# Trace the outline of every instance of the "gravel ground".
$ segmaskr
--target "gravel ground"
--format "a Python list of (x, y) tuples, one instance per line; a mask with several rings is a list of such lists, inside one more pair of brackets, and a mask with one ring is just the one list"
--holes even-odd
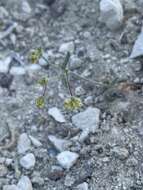
[[(32, 0), (0, 0), (0, 7), (0, 127), (0, 190), (143, 190), (143, 122), (142, 118), (143, 114), (143, 74), (142, 63), (143, 47), (142, 20), (143, 16), (142, 11), (143, 5), (142, 0), (123, 0), (120, 2), (117, 0), (43, 0), (36, 1)], [(71, 72), (70, 79), (70, 83), (73, 94), (82, 100), (83, 105), (79, 110), (71, 111), (66, 110), (63, 105), (64, 100), (69, 97), (68, 91), (64, 84), (59, 79), (61, 72), (60, 67), (68, 50), (71, 55), (69, 63), (69, 68)], [(40, 96), (43, 90), (36, 81), (47, 75), (49, 78), (46, 94), (46, 106), (41, 110), (36, 107), (35, 102), (36, 98)], [(28, 57), (32, 49), (38, 48), (42, 47), (44, 52), (44, 56), (48, 61), (47, 63), (42, 57), (37, 64), (31, 64)], [(111, 8), (106, 7), (106, 1)], [(10, 67), (10, 73), (7, 72)]]

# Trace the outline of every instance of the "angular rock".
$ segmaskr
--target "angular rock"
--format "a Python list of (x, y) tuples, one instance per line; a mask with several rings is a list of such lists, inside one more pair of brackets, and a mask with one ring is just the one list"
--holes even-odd
[(3, 177), (7, 175), (8, 171), (7, 167), (2, 164), (0, 164), (0, 177)]
[(71, 42), (67, 42), (62, 44), (59, 49), (60, 54), (61, 53), (65, 53), (70, 52), (72, 55), (74, 52), (74, 47), (75, 49), (74, 44), (74, 43), (72, 40)]
[(39, 147), (42, 146), (42, 143), (34, 137), (33, 136), (29, 136), (30, 139), (32, 143), (35, 147)]
[(0, 60), (0, 72), (6, 73), (8, 71), (10, 63), (11, 63), (12, 59), (9, 55), (9, 57), (4, 58), (6, 59)]
[(98, 127), (100, 119), (99, 116), (100, 118), (100, 110), (96, 108), (88, 107), (90, 108), (88, 108), (84, 111), (73, 116), (72, 119), (72, 123), (78, 128), (84, 131), (90, 132), (94, 133), (95, 131)]
[(123, 8), (121, 3), (120, 0), (101, 0), (100, 2), (100, 6), (101, 18), (102, 20), (106, 25), (109, 29), (114, 30), (118, 29), (121, 25), (123, 21)]
[(70, 58), (70, 61), (69, 66), (71, 70), (74, 70), (80, 68), (82, 63), (80, 57), (79, 59), (76, 55), (72, 55)]
[(15, 185), (5, 185), (3, 188), (3, 190), (21, 190)]
[(10, 13), (11, 13), (14, 18), (22, 21), (27, 21), (25, 20), (29, 19), (32, 14), (32, 9), (29, 3), (29, 1), (25, 0), (26, 1), (21, 0), (17, 1), (18, 0), (12, 0), (14, 1), (10, 1), (6, 4), (8, 4), (7, 6), (11, 7)]
[(63, 0), (56, 0), (55, 2), (51, 4), (50, 8), (51, 12), (51, 16), (56, 18), (61, 16), (65, 13), (67, 6), (67, 1)]
[(48, 112), (49, 115), (51, 116), (57, 121), (61, 123), (64, 123), (65, 121), (65, 119), (63, 115), (60, 110), (56, 107), (52, 107), (54, 108), (50, 108)]
[(24, 153), (28, 150), (29, 150), (31, 146), (31, 142), (27, 134), (25, 133), (24, 133), (20, 135), (18, 142), (17, 149), (19, 154), (23, 154)]
[(112, 152), (115, 156), (121, 160), (127, 159), (129, 155), (129, 153), (127, 149), (126, 148), (114, 147), (112, 151)]
[(17, 187), (21, 190), (33, 190), (32, 184), (30, 180), (27, 176), (22, 176), (19, 181), (17, 185)]
[(4, 7), (0, 6), (0, 18), (1, 20), (6, 19), (4, 18), (9, 16), (9, 14), (8, 12)]
[(76, 162), (79, 156), (77, 153), (72, 152), (68, 151), (65, 151), (57, 155), (57, 159), (59, 163), (62, 167), (66, 169), (70, 169)]
[(75, 182), (75, 177), (70, 175), (71, 174), (67, 174), (65, 178), (65, 180), (64, 185), (68, 187), (71, 187)]
[(76, 189), (79, 190), (88, 190), (88, 183), (84, 182), (84, 183), (78, 185)]
[(20, 164), (23, 168), (28, 169), (30, 169), (34, 167), (35, 165), (36, 160), (34, 154), (30, 153), (28, 153), (28, 154), (21, 158), (20, 160)]
[(25, 75), (26, 74), (26, 70), (22, 67), (15, 67), (17, 66), (13, 67), (12, 68), (10, 72), (12, 75)]
[(65, 150), (68, 146), (70, 142), (66, 140), (58, 138), (52, 135), (49, 135), (48, 137), (49, 139), (55, 147), (56, 149), (60, 151), (60, 152), (65, 151)]
[(26, 66), (25, 68), (28, 73), (33, 73), (38, 71), (41, 70), (41, 66), (37, 64), (33, 64), (33, 65)]
[(137, 36), (137, 40), (136, 40), (131, 53), (130, 58), (133, 58), (131, 59), (136, 58), (140, 56), (143, 56), (143, 27), (142, 30), (138, 37)]

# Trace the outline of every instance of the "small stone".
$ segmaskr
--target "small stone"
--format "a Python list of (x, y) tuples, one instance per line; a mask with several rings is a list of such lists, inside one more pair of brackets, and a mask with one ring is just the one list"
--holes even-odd
[(56, 107), (52, 107), (54, 108), (50, 108), (48, 112), (49, 115), (51, 116), (57, 121), (61, 123), (64, 123), (65, 121), (65, 119), (63, 115), (60, 110)]
[(53, 170), (48, 173), (48, 177), (50, 180), (54, 180), (55, 181), (59, 180), (64, 176), (64, 172), (62, 168), (57, 166), (52, 166), (52, 169), (50, 170)]
[(41, 70), (41, 66), (37, 64), (34, 64), (30, 65), (26, 67), (25, 68), (28, 73), (33, 73), (38, 71)]
[(88, 183), (84, 182), (85, 183), (80, 184), (77, 186), (77, 190), (88, 190)]
[(68, 151), (65, 151), (57, 155), (57, 159), (59, 163), (62, 167), (66, 169), (70, 169), (76, 162), (79, 156), (77, 153), (72, 152)]
[(10, 159), (8, 158), (6, 160), (5, 158), (5, 163), (8, 167), (9, 166), (12, 164), (13, 160), (14, 159)]
[(78, 96), (84, 95), (85, 94), (85, 90), (81, 87), (83, 86), (80, 86), (76, 87), (75, 91), (75, 95)]
[(6, 19), (4, 18), (9, 16), (9, 14), (6, 9), (2, 6), (0, 6), (0, 18), (1, 20)]
[(89, 106), (90, 105), (93, 103), (93, 97), (91, 96), (89, 96), (85, 98), (84, 103)]
[[(49, 54), (48, 53), (43, 53), (43, 56), (39, 59), (39, 64), (40, 66), (46, 66), (49, 65)], [(43, 57), (45, 57), (43, 58)], [(45, 59), (44, 59), (45, 58)]]
[(70, 58), (69, 66), (71, 70), (73, 70), (77, 69), (81, 67), (81, 59), (74, 55), (73, 54)]
[(22, 67), (15, 67), (17, 66), (13, 67), (12, 68), (10, 71), (11, 74), (14, 75), (25, 75), (26, 73), (25, 69)]
[(10, 36), (10, 39), (13, 45), (17, 44), (16, 43), (16, 39), (17, 41), (16, 35), (12, 33)]
[(61, 152), (65, 150), (68, 146), (70, 144), (68, 140), (61, 139), (56, 137), (52, 135), (49, 135), (48, 137), (49, 139), (55, 147), (55, 148)]
[(64, 185), (68, 187), (71, 187), (75, 182), (75, 178), (72, 176), (67, 174), (65, 178), (65, 180)]
[(5, 185), (3, 188), (3, 190), (21, 190), (15, 185)]
[(69, 42), (67, 42), (61, 45), (59, 49), (60, 54), (61, 53), (65, 53), (64, 54), (68, 52), (70, 52), (72, 55), (74, 52), (74, 47), (75, 49), (73, 41)]
[(9, 1), (9, 7), (11, 8), (10, 12), (14, 18), (21, 21), (25, 21), (30, 18), (30, 17), (32, 14), (32, 9), (29, 3), (30, 2), (26, 0), (22, 1), (24, 0), (19, 0), (17, 3), (17, 0), (12, 0), (14, 1)]
[(102, 20), (106, 25), (109, 29), (113, 30), (118, 29), (121, 25), (122, 24), (124, 15), (123, 14), (123, 8), (121, 3), (120, 0), (101, 0), (100, 2), (100, 6), (101, 18)]
[(35, 147), (39, 147), (42, 146), (42, 143), (34, 137), (33, 136), (29, 136), (30, 139), (32, 143)]
[(23, 168), (28, 169), (30, 169), (34, 167), (35, 165), (36, 160), (34, 154), (30, 153), (28, 153), (28, 154), (21, 158), (20, 160), (20, 164)]
[(19, 181), (17, 187), (21, 190), (33, 190), (32, 184), (30, 180), (27, 176), (22, 176)]
[(29, 138), (27, 134), (25, 133), (24, 133), (20, 135), (18, 142), (18, 146), (17, 147), (19, 155), (20, 154), (22, 154), (29, 150), (31, 147), (31, 143)]
[(56, 0), (54, 4), (53, 2), (50, 7), (52, 17), (56, 17), (55, 18), (62, 16), (64, 14), (67, 7), (67, 1), (63, 0)]
[(112, 152), (115, 156), (121, 160), (127, 159), (129, 155), (129, 153), (127, 149), (126, 148), (114, 147), (112, 151)]
[(8, 73), (9, 66), (12, 60), (12, 59), (13, 58), (9, 57), (4, 58), (6, 59), (0, 60), (0, 72), (6, 73), (7, 71)]
[(90, 108), (88, 108), (84, 111), (73, 116), (72, 119), (72, 123), (78, 128), (84, 131), (86, 130), (86, 131), (90, 132), (95, 133), (95, 132), (98, 127), (100, 119), (99, 116), (100, 118), (100, 110), (96, 108), (88, 107)]
[(1, 164), (0, 167), (0, 177), (2, 177), (6, 176), (8, 171), (6, 166), (5, 166)]
[(138, 40), (136, 40), (131, 53), (130, 58), (136, 58), (140, 56), (143, 56), (143, 27), (142, 30), (137, 39)]
[(22, 7), (23, 13), (30, 14), (31, 14), (32, 10), (29, 3), (27, 2), (29, 1), (23, 1), (22, 3)]
[(34, 183), (36, 185), (40, 185), (40, 186), (44, 185), (44, 179), (41, 177), (39, 172), (34, 172), (33, 175), (32, 179), (32, 183)]

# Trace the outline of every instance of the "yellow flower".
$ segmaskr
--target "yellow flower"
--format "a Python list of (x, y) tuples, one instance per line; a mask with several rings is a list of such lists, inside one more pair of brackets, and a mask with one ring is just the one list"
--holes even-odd
[(81, 102), (80, 98), (75, 97), (71, 97), (71, 98), (65, 100), (64, 105), (65, 108), (69, 110), (74, 110), (80, 108), (82, 106), (82, 102)]
[(38, 48), (34, 50), (33, 50), (30, 55), (29, 58), (32, 63), (37, 63), (37, 60), (38, 62), (42, 55), (42, 48)]
[(42, 86), (44, 86), (48, 84), (48, 78), (46, 77), (43, 78), (38, 81), (38, 83)]
[(36, 101), (36, 106), (41, 109), (44, 108), (45, 104), (45, 101), (43, 96), (41, 96), (37, 98)]

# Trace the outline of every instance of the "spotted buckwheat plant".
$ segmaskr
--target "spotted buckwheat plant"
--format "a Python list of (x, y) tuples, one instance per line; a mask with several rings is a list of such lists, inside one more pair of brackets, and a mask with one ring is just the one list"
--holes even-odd
[[(66, 86), (69, 92), (70, 97), (64, 101), (63, 106), (64, 104), (65, 109), (67, 109), (71, 111), (76, 110), (74, 109), (78, 109), (82, 106), (82, 102), (81, 99), (74, 96), (72, 90), (70, 83), (69, 77), (70, 71), (68, 68), (68, 65), (70, 57), (70, 53), (68, 52), (63, 63), (61, 67), (63, 79), (64, 79), (64, 83)], [(38, 81), (38, 85), (39, 84), (43, 87), (43, 91), (42, 95), (37, 98), (36, 101), (36, 106), (41, 109), (44, 108), (45, 104), (45, 98), (48, 82), (48, 78), (46, 77), (44, 77)], [(44, 60), (49, 61), (44, 57), (43, 57), (43, 53), (42, 48), (38, 48), (36, 49), (31, 51), (29, 58), (30, 62), (34, 64), (38, 62), (41, 57), (44, 58)]]

